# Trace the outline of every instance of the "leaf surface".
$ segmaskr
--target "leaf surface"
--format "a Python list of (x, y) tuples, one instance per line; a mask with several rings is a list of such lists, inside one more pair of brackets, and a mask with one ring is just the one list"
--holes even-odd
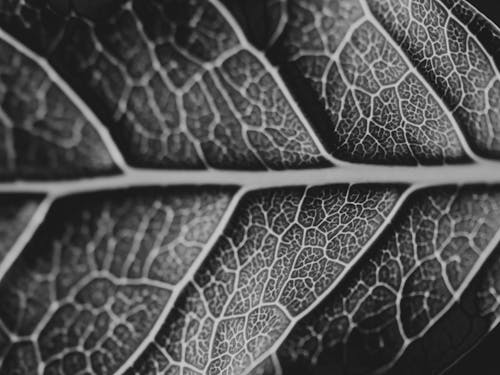
[(0, 310), (0, 374), (93, 374), (294, 374), (441, 373), (457, 362), (497, 325), (500, 318), (500, 177), (498, 167), (500, 128), (500, 30), (465, 1), (431, 0), (194, 0), (24, 1), (0, 1)]
[(0, 40), (0, 68), (1, 72), (0, 93), (0, 136), (2, 140), (0, 148), (0, 179), (32, 178), (39, 179), (43, 178), (50, 179), (116, 173), (117, 167), (99, 134), (85, 114), (71, 99), (56, 82), (50, 71), (44, 70), (42, 65), (11, 45), (8, 40)]
[(110, 373), (116, 370), (143, 341), (166, 306), (179, 284), (190, 273), (190, 269), (215, 231), (231, 199), (232, 191), (227, 189), (202, 188), (197, 191), (155, 189), (81, 197), (68, 201), (63, 199), (56, 203), (33, 239), (7, 273), (0, 287), (3, 303), (0, 309), (2, 336), (8, 338), (3, 347), (2, 371), (15, 373), (20, 363), (24, 361), (25, 373), (31, 373), (42, 369), (46, 373), (90, 370), (96, 373)]
[(6, 256), (24, 231), (30, 220), (39, 206), (42, 199), (42, 197), (35, 195), (19, 195), (15, 196), (9, 195), (0, 195), (0, 205), (2, 208), (0, 215), (0, 264), (3, 263)]

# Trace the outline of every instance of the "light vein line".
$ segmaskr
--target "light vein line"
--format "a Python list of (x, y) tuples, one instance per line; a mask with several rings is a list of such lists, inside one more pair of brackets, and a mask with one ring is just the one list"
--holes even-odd
[(126, 175), (105, 176), (75, 180), (53, 181), (17, 181), (0, 183), (0, 192), (33, 193), (46, 193), (58, 197), (81, 193), (87, 193), (120, 189), (156, 186), (209, 185), (237, 185), (250, 190), (291, 186), (364, 183), (369, 184), (381, 184), (388, 183), (441, 185), (460, 184), (500, 184), (499, 163), (494, 161), (478, 164), (469, 164), (438, 166), (421, 166), (417, 167), (407, 166), (357, 165), (350, 167), (337, 167), (301, 170), (267, 171), (201, 170), (164, 170), (132, 169)]

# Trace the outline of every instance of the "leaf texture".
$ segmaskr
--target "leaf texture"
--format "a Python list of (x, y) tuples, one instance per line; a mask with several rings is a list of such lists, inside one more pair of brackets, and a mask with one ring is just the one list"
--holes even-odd
[[(167, 355), (164, 359), (173, 369), (185, 366), (210, 373), (241, 373), (253, 362), (259, 359), (284, 333), (294, 320), (327, 291), (332, 284), (343, 274), (387, 216), (398, 197), (398, 190), (386, 188), (372, 191), (364, 187), (322, 187), (309, 190), (299, 189), (288, 191), (260, 191), (246, 197), (235, 214), (237, 219), (230, 224), (188, 286), (157, 336), (153, 345), (165, 350)], [(138, 366), (136, 373), (141, 374), (145, 370)], [(157, 350), (153, 350), (149, 356), (158, 356)], [(145, 358), (138, 363), (149, 362), (151, 358)]]
[(110, 0), (95, 2), (80, 0), (0, 0), (0, 358), (1, 375), (171, 375), (372, 374), (440, 374), (456, 363), (500, 322), (500, 176), (498, 172), (500, 145), (500, 30), (465, 1), (437, 0)]
[[(401, 216), (372, 249), (377, 252), (366, 265), (361, 265), (352, 280), (348, 279), (341, 289), (346, 291), (324, 301), (321, 307), (298, 325), (283, 348), (281, 354), (295, 359), (284, 361), (294, 367), (294, 361), (314, 363), (324, 361), (331, 361), (329, 368), (348, 373), (366, 373), (393, 363), (406, 351), (412, 350), (412, 343), (417, 339), (448, 309), (450, 304), (460, 299), (461, 291), (478, 267), (496, 246), (500, 223), (498, 191), (481, 188), (468, 189), (449, 189), (436, 192), (422, 191), (413, 197), (400, 212)], [(338, 353), (334, 351), (340, 346)]]
[(117, 168), (99, 134), (82, 112), (66, 95), (61, 88), (53, 79), (38, 63), (15, 48), (4, 40), (0, 40), (0, 69), (1, 73), (0, 92), (0, 135), (2, 142), (0, 150), (0, 179), (27, 178), (63, 178), (115, 173)]
[[(294, 79), (299, 74), (321, 104), (326, 120), (317, 115), (319, 124), (325, 122), (323, 131), (326, 143), (339, 158), (356, 161), (399, 163), (438, 163), (459, 161), (467, 156), (453, 125), (454, 120), (464, 129), (473, 128), (474, 135), (467, 139), (478, 152), (494, 155), (495, 143), (491, 122), (495, 122), (495, 112), (498, 108), (494, 69), (489, 60), (463, 26), (454, 21), (444, 6), (432, 1), (394, 1), (393, 5), (378, 1), (311, 1), (290, 0), (289, 5), (289, 22), (280, 45), (275, 47), (282, 58), (283, 69)], [(434, 93), (427, 83), (433, 84)], [(377, 20), (384, 28), (377, 26)]]
[(2, 209), (0, 213), (0, 265), (9, 252), (9, 251), (21, 235), (36, 211), (41, 201), (42, 197), (34, 195), (24, 196), (26, 195), (0, 195), (0, 206)]
[[(242, 41), (224, 17), (207, 1), (118, 1), (106, 15), (106, 22), (97, 22), (81, 17), (68, 17), (68, 13), (50, 12), (50, 4), (40, 5), (35, 19), (24, 20), (22, 13), (13, 18), (8, 17), (6, 25), (28, 22), (30, 29), (41, 29), (42, 35), (57, 43), (47, 43), (44, 37), (29, 44), (40, 51), (78, 88), (105, 120), (128, 162), (133, 166), (172, 168), (203, 168), (210, 167), (237, 169), (272, 169), (316, 167), (328, 164), (297, 114), (279, 88), (274, 76), (266, 69), (269, 65), (256, 50)], [(15, 9), (6, 4), (4, 12), (9, 16)], [(47, 22), (55, 23), (51, 28), (44, 28)]]
[(0, 308), (2, 360), (0, 373), (16, 373), (23, 361), (22, 373), (75, 373), (86, 370), (95, 373), (111, 373), (117, 369), (146, 337), (168, 302), (215, 231), (229, 203), (232, 193), (229, 189), (202, 188), (198, 191), (160, 190), (116, 192), (112, 195), (88, 196), (57, 202), (30, 244), (5, 276), (0, 289), (3, 302)]

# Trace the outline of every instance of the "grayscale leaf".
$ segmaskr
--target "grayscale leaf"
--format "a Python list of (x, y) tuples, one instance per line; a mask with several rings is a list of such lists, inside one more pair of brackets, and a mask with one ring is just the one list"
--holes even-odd
[(441, 374), (457, 363), (499, 324), (500, 310), (500, 29), (464, 0), (111, 0), (96, 2), (81, 0), (0, 0), (0, 373), (12, 375), (178, 375), (381, 374)]

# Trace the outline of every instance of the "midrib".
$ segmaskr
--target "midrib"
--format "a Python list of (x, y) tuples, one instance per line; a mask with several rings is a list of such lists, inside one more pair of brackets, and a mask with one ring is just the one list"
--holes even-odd
[(124, 173), (120, 175), (88, 178), (76, 180), (50, 181), (20, 181), (0, 183), (0, 193), (11, 192), (36, 192), (49, 194), (55, 197), (81, 193), (87, 193), (105, 190), (158, 186), (201, 185), (231, 185), (240, 186), (248, 190), (304, 185), (309, 186), (331, 184), (402, 184), (428, 186), (454, 184), (500, 184), (500, 162), (491, 161), (486, 162), (455, 165), (423, 166), (392, 166), (355, 164), (333, 167), (302, 170), (264, 171), (204, 170), (159, 170), (127, 168)]

